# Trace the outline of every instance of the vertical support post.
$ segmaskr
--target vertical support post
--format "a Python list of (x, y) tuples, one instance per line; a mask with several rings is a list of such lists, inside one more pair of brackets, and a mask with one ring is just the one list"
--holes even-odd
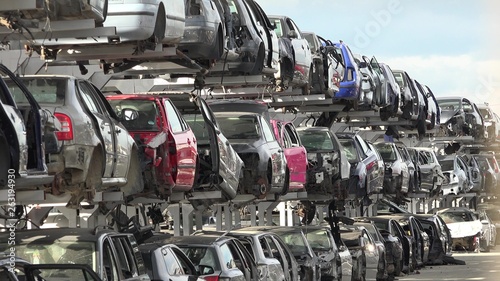
[(203, 228), (203, 223), (202, 218), (203, 210), (195, 210), (195, 229), (198, 230), (202, 230)]
[(188, 236), (192, 234), (193, 232), (193, 213), (194, 209), (192, 205), (190, 204), (185, 204), (181, 203), (182, 212), (183, 232), (183, 236)]
[(287, 218), (287, 212), (286, 210), (287, 202), (280, 202), (277, 207), (279, 211), (280, 217), (279, 225), (282, 226), (286, 226)]
[(231, 229), (232, 229), (233, 223), (233, 218), (231, 210), (228, 204), (224, 204), (224, 208), (223, 206), (224, 211), (225, 229), (223, 230), (227, 231)]
[(181, 236), (181, 226), (180, 228), (181, 222), (181, 211), (180, 204), (170, 204), (167, 208), (171, 215), (173, 220), (174, 234), (174, 236)]
[(255, 204), (251, 204), (253, 205), (249, 205), (248, 207), (250, 214), (251, 226), (257, 226), (257, 209)]
[(222, 231), (222, 217), (223, 209), (221, 204), (218, 204), (216, 208), (216, 231)]

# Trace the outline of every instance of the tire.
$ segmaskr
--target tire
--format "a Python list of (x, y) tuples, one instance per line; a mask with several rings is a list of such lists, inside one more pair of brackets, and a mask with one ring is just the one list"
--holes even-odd
[(119, 189), (125, 194), (123, 195), (127, 196), (134, 195), (143, 191), (144, 189), (144, 182), (140, 165), (138, 152), (135, 148), (131, 152), (130, 160), (129, 169), (127, 173), (127, 183)]
[(265, 63), (266, 54), (265, 52), (265, 48), (263, 44), (262, 43), (259, 47), (259, 48), (256, 60), (253, 68), (250, 72), (249, 75), (254, 75), (261, 74), (263, 70)]
[(218, 60), (222, 58), (224, 53), (224, 38), (222, 34), (222, 29), (220, 26), (217, 33), (216, 41), (212, 53), (214, 57), (212, 58)]
[(282, 190), (281, 195), (285, 195), (289, 192), (290, 184), (290, 172), (287, 166), (285, 174), (285, 180), (283, 188), (283, 192)]

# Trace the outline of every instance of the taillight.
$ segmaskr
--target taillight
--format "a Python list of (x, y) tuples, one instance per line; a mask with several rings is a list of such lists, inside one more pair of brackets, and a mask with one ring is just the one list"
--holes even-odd
[(54, 116), (60, 121), (61, 125), (61, 130), (56, 132), (56, 136), (58, 140), (62, 141), (67, 140), (73, 140), (73, 130), (71, 118), (68, 115), (60, 113), (55, 113)]
[(219, 280), (219, 276), (203, 276), (203, 279), (207, 281), (217, 281)]

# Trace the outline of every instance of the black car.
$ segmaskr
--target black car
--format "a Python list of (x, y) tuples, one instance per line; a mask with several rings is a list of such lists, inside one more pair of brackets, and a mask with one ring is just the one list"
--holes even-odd
[(441, 264), (445, 263), (445, 257), (451, 253), (451, 248), (452, 244), (450, 231), (449, 230), (442, 218), (437, 215), (427, 214), (418, 214), (413, 216), (418, 220), (419, 220), (424, 229), (424, 231), (428, 234), (430, 242), (430, 248), (427, 263), (432, 264)]

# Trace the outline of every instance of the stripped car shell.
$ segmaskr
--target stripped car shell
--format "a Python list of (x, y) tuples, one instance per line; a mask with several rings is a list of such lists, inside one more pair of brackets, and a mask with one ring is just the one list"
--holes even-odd
[(402, 157), (398, 148), (394, 143), (387, 143), (376, 143), (375, 145), (384, 160), (385, 171), (384, 182), (384, 191), (386, 194), (403, 193), (408, 193), (409, 188), (410, 178), (408, 168), (405, 162)]
[(310, 194), (334, 194), (340, 198), (347, 198), (347, 192), (341, 189), (341, 182), (349, 179), (350, 171), (350, 166), (344, 151), (341, 148), (339, 141), (335, 134), (331, 132), (329, 128), (315, 126), (313, 127), (298, 127), (297, 131), (301, 140), (307, 151), (307, 158), (308, 162), (306, 190)]
[(448, 208), (438, 211), (437, 213), (444, 221), (449, 229), (453, 243), (452, 245), (453, 249), (464, 249), (470, 251), (479, 251), (479, 243), (482, 232), (482, 224), (473, 212), (467, 208), (459, 207), (452, 208)]
[(301, 226), (302, 230), (308, 241), (312, 249), (318, 257), (321, 271), (321, 280), (342, 280), (342, 261), (339, 254), (339, 250), (334, 240), (334, 238), (329, 227), (319, 226)]
[[(194, 187), (194, 191), (202, 191), (221, 190), (223, 193), (221, 200), (230, 200), (236, 197), (241, 178), (243, 177), (243, 162), (226, 137), (221, 131), (220, 126), (214, 114), (204, 99), (198, 96), (193, 98), (188, 94), (163, 94), (170, 99), (181, 113), (193, 132), (196, 138), (198, 157), (197, 177)], [(201, 200), (196, 201), (201, 204), (208, 205), (214, 201), (205, 198)]]
[(269, 194), (282, 195), (288, 193), (288, 187), (286, 184), (286, 170), (287, 166), (286, 159), (283, 149), (276, 140), (270, 124), (270, 119), (267, 105), (252, 101), (228, 100), (210, 100), (208, 104), (216, 117), (222, 131), (229, 141), (244, 163), (243, 180), (241, 194), (252, 194), (258, 197), (262, 198)]
[(129, 196), (143, 191), (143, 187), (137, 152), (138, 148), (133, 139), (128, 134), (126, 129), (120, 122), (118, 117), (109, 105), (101, 91), (88, 81), (71, 76), (61, 75), (27, 75), (20, 78), (24, 84), (32, 93), (42, 107), (58, 118), (62, 126), (62, 130), (56, 133), (60, 149), (49, 155), (49, 165), (62, 170), (57, 175), (54, 183), (52, 192), (56, 194), (66, 191), (71, 192), (70, 206), (75, 207), (84, 199), (89, 200), (93, 199), (93, 193), (104, 190), (119, 189)]
[(441, 128), (450, 136), (471, 136), (477, 139), (481, 140), (485, 138), (485, 134), (484, 121), (476, 104), (472, 102), (468, 99), (463, 97), (445, 97), (436, 99), (441, 109)]
[(161, 95), (147, 94), (108, 95), (107, 98), (113, 109), (121, 119), (124, 125), (139, 147), (139, 156), (141, 160), (141, 167), (145, 183), (145, 190), (155, 193), (158, 197), (167, 199), (174, 192), (187, 192), (192, 190), (195, 180), (196, 167), (198, 159), (198, 155), (195, 136), (188, 124), (182, 117), (169, 98)]

